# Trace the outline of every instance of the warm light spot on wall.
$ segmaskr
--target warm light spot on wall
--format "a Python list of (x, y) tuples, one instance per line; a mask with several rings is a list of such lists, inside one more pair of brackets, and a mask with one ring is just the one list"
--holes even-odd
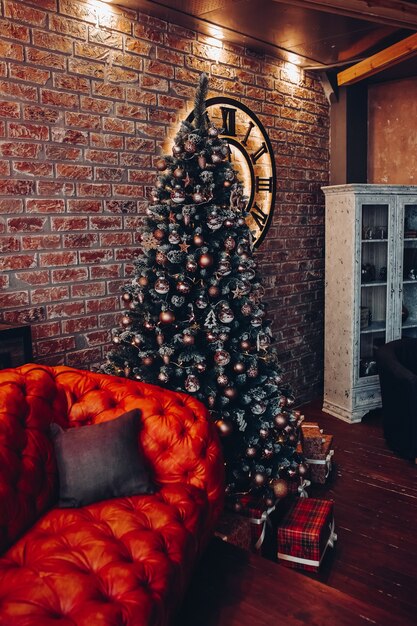
[(303, 70), (299, 66), (299, 65), (293, 62), (286, 62), (285, 65), (285, 72), (288, 78), (291, 82), (295, 84), (299, 84), (301, 82), (302, 78)]

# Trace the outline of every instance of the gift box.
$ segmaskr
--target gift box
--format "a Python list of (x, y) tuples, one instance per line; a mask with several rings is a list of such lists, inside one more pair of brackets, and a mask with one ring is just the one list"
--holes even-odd
[(267, 530), (272, 528), (270, 517), (271, 513), (275, 510), (275, 504), (267, 508), (263, 498), (257, 498), (250, 494), (240, 496), (239, 501), (239, 515), (249, 521), (251, 532), (251, 546), (253, 551), (259, 551), (264, 541)]
[(252, 544), (252, 536), (251, 523), (249, 519), (232, 513), (224, 512), (218, 523), (214, 534), (223, 540), (245, 550), (251, 550)]
[(301, 436), (303, 452), (306, 458), (314, 458), (318, 454), (320, 454), (323, 441), (323, 436), (322, 431), (317, 423), (311, 422), (304, 422), (301, 427)]
[(337, 538), (334, 527), (333, 502), (310, 498), (300, 498), (293, 504), (280, 524), (277, 533), (278, 549), (277, 556), (280, 563), (292, 568), (310, 571), (318, 571), (327, 549), (333, 546)]
[(314, 455), (310, 458), (306, 456), (306, 461), (309, 465), (310, 469), (310, 477), (312, 482), (321, 484), (325, 483), (332, 469), (332, 459), (335, 451), (332, 449), (333, 437), (332, 435), (323, 435), (323, 440), (320, 453)]

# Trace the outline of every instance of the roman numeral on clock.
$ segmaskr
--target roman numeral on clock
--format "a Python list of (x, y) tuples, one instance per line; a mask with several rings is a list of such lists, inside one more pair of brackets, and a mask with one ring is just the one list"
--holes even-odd
[(266, 178), (256, 177), (256, 192), (265, 191), (272, 193), (273, 187), (273, 181), (272, 177)]
[(236, 136), (236, 109), (221, 106), (220, 108), (222, 116), (223, 134), (230, 136)]
[(260, 229), (262, 230), (267, 220), (268, 216), (258, 205), (256, 201), (251, 208), (250, 213)]
[(247, 130), (244, 138), (241, 143), (245, 146), (247, 145), (247, 142), (250, 134), (255, 125), (252, 121), (249, 121)]
[(250, 155), (250, 157), (253, 163), (255, 164), (264, 153), (267, 153), (267, 147), (265, 143), (263, 141), (262, 143), (258, 150), (254, 153)]

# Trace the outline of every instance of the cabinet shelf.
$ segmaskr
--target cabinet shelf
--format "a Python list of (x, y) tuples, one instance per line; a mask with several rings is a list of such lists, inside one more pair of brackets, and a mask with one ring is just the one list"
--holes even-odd
[[(372, 282), (367, 282), (361, 283), (361, 287), (372, 287), (385, 286), (387, 285), (386, 281), (382, 282), (383, 281), (370, 281)], [(409, 281), (412, 282), (417, 282), (417, 281)]]
[[(376, 321), (378, 322), (373, 322), (368, 326), (365, 328), (361, 329), (360, 333), (363, 334), (375, 333), (383, 331), (387, 330), (386, 329), (386, 322), (384, 321)], [(417, 325), (417, 320), (416, 322), (416, 327)]]
[[(362, 243), (387, 243), (388, 241), (388, 239), (384, 238), (386, 239), (361, 239)], [(417, 241), (417, 239), (415, 239), (413, 240)]]
[(408, 320), (402, 324), (402, 329), (417, 328), (417, 319), (410, 319), (412, 320)]

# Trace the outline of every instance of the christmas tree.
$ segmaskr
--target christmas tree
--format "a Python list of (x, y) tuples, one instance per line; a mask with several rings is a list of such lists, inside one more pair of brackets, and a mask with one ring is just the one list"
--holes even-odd
[(222, 439), (226, 466), (226, 491), (237, 504), (240, 494), (254, 491), (269, 503), (287, 494), (290, 480), (294, 482), (307, 471), (302, 458), (296, 451), (301, 415), (291, 409), (294, 402), (290, 389), (283, 384), (276, 352), (271, 346), (272, 336), (262, 300), (263, 291), (253, 254), (251, 234), (246, 223), (246, 204), (241, 183), (231, 163), (228, 143), (219, 136), (219, 129), (209, 121), (204, 111), (209, 81), (203, 73), (196, 92), (193, 122), (183, 121), (174, 140), (172, 155), (159, 158), (156, 163), (158, 173), (141, 242), (144, 253), (135, 263), (135, 276), (125, 287), (122, 297), (126, 306), (119, 329), (113, 329), (113, 346), (103, 367), (105, 372), (156, 384), (191, 394), (207, 405)]

